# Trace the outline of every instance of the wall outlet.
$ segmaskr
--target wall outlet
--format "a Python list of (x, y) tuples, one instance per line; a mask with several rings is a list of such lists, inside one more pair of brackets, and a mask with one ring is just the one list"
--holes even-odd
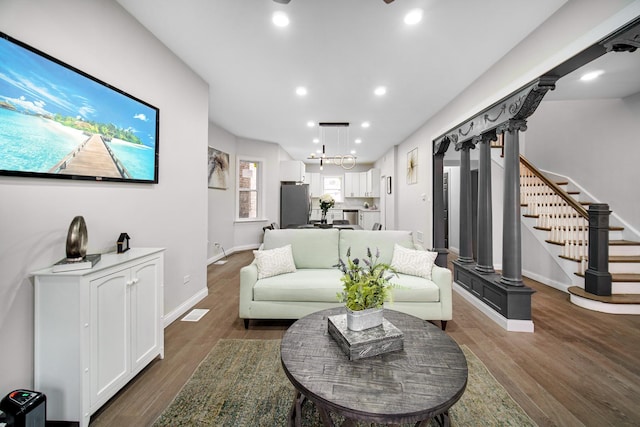
[(191, 279), (190, 274), (189, 276), (188, 274), (184, 276), (184, 284), (185, 284), (189, 283)]

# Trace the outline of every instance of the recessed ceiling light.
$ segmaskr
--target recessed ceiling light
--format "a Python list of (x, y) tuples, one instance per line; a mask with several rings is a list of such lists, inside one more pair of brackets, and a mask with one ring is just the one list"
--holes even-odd
[(313, 141), (314, 145), (315, 144), (319, 143), (319, 139), (318, 138), (314, 138)]
[(593, 80), (597, 78), (603, 74), (605, 72), (602, 70), (595, 70), (597, 71), (593, 71), (583, 74), (580, 79), (582, 81), (588, 81)]
[(422, 9), (413, 9), (405, 15), (404, 20), (405, 24), (410, 25), (415, 25), (421, 21), (423, 16), (423, 12)]
[(307, 124), (308, 127), (314, 127), (315, 125), (316, 124), (312, 121), (308, 121)]
[(359, 144), (363, 141), (359, 138), (358, 138), (353, 141), (357, 144)]
[(370, 127), (370, 123), (367, 121), (364, 122), (360, 125), (364, 128), (368, 128)]
[(300, 86), (296, 88), (296, 94), (299, 96), (303, 96), (307, 95), (307, 91), (306, 87)]
[(385, 86), (379, 86), (374, 90), (374, 94), (378, 96), (382, 96), (385, 95), (387, 90)]
[(276, 11), (272, 16), (272, 20), (273, 24), (279, 27), (285, 27), (289, 25), (289, 19), (286, 13), (285, 13), (281, 11)]
[(356, 150), (351, 150), (350, 153), (351, 155), (355, 155), (356, 154)]

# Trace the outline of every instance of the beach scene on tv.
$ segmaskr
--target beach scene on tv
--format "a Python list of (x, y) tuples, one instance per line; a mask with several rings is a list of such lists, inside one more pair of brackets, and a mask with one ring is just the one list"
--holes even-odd
[(0, 171), (42, 173), (128, 180), (154, 181), (156, 177), (157, 110), (4, 38), (0, 36)]

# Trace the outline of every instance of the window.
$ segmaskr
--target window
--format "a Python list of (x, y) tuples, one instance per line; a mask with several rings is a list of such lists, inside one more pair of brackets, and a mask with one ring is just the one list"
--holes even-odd
[(323, 190), (323, 194), (330, 194), (334, 199), (336, 203), (343, 202), (342, 181), (342, 177), (336, 176), (324, 176), (322, 179)]
[(260, 205), (261, 201), (260, 192), (260, 174), (262, 173), (260, 161), (239, 159), (238, 164), (238, 196), (237, 217), (240, 219), (258, 219), (261, 213)]

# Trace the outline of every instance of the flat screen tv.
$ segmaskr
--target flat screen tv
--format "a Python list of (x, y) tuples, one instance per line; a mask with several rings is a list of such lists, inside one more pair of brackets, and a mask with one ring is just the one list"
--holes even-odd
[(159, 109), (50, 56), (0, 32), (0, 175), (152, 183), (158, 183), (159, 123)]

